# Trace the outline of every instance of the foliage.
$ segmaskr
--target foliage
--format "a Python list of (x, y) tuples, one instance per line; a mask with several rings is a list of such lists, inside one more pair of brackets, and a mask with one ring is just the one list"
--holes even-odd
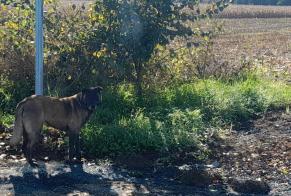
[(20, 82), (16, 83), (10, 80), (9, 80), (3, 76), (0, 76), (0, 111), (1, 111), (12, 114), (18, 102), (22, 100), (23, 99), (23, 95), (31, 95), (33, 91), (33, 85), (28, 81), (24, 83)]
[[(0, 60), (1, 70), (1, 74), (5, 74), (5, 76), (10, 76), (12, 73), (11, 77), (15, 78), (14, 82), (22, 78), (24, 80), (31, 77), (33, 60), (30, 54), (33, 53), (33, 20), (30, 18), (33, 18), (33, 14), (29, 6), (23, 5), (16, 1), (10, 1), (11, 4), (16, 6), (11, 8), (11, 6), (3, 4), (0, 4), (1, 25), (0, 32), (0, 52), (1, 62)], [(18, 72), (13, 73), (14, 69)]]
[[(97, 83), (107, 84), (118, 83), (123, 80), (134, 83), (140, 97), (145, 78), (157, 72), (157, 64), (148, 63), (157, 47), (166, 45), (176, 37), (184, 37), (188, 40), (187, 47), (198, 47), (193, 43), (192, 35), (201, 36), (206, 39), (212, 32), (204, 32), (198, 28), (193, 29), (189, 26), (185, 25), (187, 21), (193, 22), (211, 17), (215, 14), (220, 12), (227, 6), (229, 1), (222, 0), (214, 4), (203, 12), (198, 8), (198, 1), (184, 1), (177, 3), (171, 0), (159, 1), (98, 1), (88, 9), (74, 5), (60, 9), (57, 0), (45, 0), (46, 7), (44, 29), (45, 27), (45, 63), (46, 69), (45, 93), (52, 95), (67, 95), (83, 87), (93, 85)], [(1, 58), (0, 65), (2, 74), (8, 75), (10, 80), (17, 82), (22, 81), (32, 80), (33, 76), (34, 62), (34, 1), (27, 1), (23, 3), (18, 0), (12, 0), (0, 6), (1, 20), (0, 39), (1, 45), (0, 52)]]
[(94, 63), (92, 54), (88, 48), (90, 44), (89, 38), (95, 29), (98, 28), (98, 21), (91, 21), (89, 15), (93, 13), (89, 9), (88, 13), (85, 7), (78, 7), (74, 5), (59, 10), (60, 5), (56, 2), (49, 8), (46, 15), (45, 26), (47, 38), (46, 45), (45, 54), (46, 59), (45, 64), (49, 67), (49, 71), (47, 74), (47, 84), (49, 93), (58, 95), (71, 94), (85, 87), (94, 86), (98, 83), (102, 83), (103, 77), (101, 72), (96, 71), (98, 68), (98, 64)]
[(9, 127), (11, 127), (12, 123), (13, 125), (14, 120), (14, 116), (6, 113), (3, 113), (1, 110), (0, 113), (0, 126)]
[(203, 78), (214, 77), (219, 78), (227, 75), (223, 71), (219, 69), (219, 63), (214, 54), (213, 44), (216, 37), (222, 30), (222, 25), (217, 21), (208, 19), (203, 21), (203, 28), (200, 22), (193, 24), (191, 28), (196, 29), (197, 33), (199, 31), (198, 35), (185, 39), (180, 37), (175, 39), (173, 42), (166, 46), (158, 45), (155, 48), (151, 58), (147, 64), (146, 77), (145, 79), (146, 83), (151, 83), (151, 86), (162, 87), (166, 86), (170, 84), (190, 82), (198, 78)]
[[(48, 0), (43, 2), (46, 4), (46, 11), (44, 16), (45, 42), (44, 54), (45, 60), (45, 86), (48, 88), (44, 90), (48, 94), (61, 95), (68, 94), (85, 86), (89, 86), (96, 82), (96, 73), (91, 66), (91, 62), (86, 49), (87, 42), (87, 38), (94, 29), (91, 22), (84, 13), (85, 8), (76, 6), (60, 9), (57, 0)], [(0, 12), (3, 17), (1, 18), (0, 39), (1, 44), (0, 51), (0, 59), (1, 73), (7, 76), (16, 83), (18, 82), (31, 84), (34, 76), (34, 2), (32, 1), (25, 1), (23, 4), (16, 0), (12, 0), (8, 5), (1, 4)], [(85, 74), (88, 80), (83, 80)]]

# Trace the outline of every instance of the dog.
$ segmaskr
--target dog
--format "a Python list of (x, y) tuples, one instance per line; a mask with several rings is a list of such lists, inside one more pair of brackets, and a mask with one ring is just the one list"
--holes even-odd
[(60, 98), (35, 95), (30, 96), (19, 102), (16, 108), (15, 122), (14, 127), (13, 134), (10, 140), (10, 145), (15, 146), (20, 142), (23, 135), (23, 143), (22, 148), (27, 162), (32, 166), (37, 166), (37, 163), (32, 160), (34, 149), (40, 138), (41, 134), (41, 130), (44, 124), (66, 132), (69, 137), (69, 162), (73, 162), (74, 157), (77, 161), (81, 161), (80, 144), (79, 136), (81, 128), (86, 123), (96, 107), (100, 105), (102, 101), (102, 87), (98, 86), (86, 89), (72, 96), (68, 97)]

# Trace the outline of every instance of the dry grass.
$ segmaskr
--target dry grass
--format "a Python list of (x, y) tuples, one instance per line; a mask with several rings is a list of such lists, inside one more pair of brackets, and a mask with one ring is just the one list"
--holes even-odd
[(291, 6), (265, 6), (245, 5), (231, 5), (227, 8), (226, 8), (224, 12), (219, 15), (219, 17), (224, 18), (282, 18), (291, 17)]
[[(283, 76), (291, 80), (291, 6), (264, 6), (242, 5), (230, 5), (216, 20), (223, 23), (223, 27), (224, 31), (214, 40), (214, 54), (219, 66), (226, 66), (226, 70), (233, 69), (237, 69), (237, 67), (241, 67), (244, 63), (248, 62), (252, 65), (268, 68), (268, 74)], [(202, 21), (202, 26), (206, 26), (205, 21)], [(206, 7), (205, 3), (202, 7)]]
[(224, 22), (224, 32), (215, 39), (214, 50), (216, 57), (222, 61), (232, 64), (234, 66), (241, 66), (242, 61), (246, 60), (257, 66), (268, 67), (271, 72), (276, 74), (280, 72), (280, 75), (291, 76), (291, 18), (260, 19), (218, 19)]

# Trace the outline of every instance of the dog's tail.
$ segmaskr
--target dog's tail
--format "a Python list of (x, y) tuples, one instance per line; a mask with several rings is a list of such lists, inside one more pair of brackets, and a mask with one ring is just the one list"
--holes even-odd
[(21, 141), (24, 129), (23, 122), (23, 102), (20, 102), (16, 108), (16, 112), (15, 121), (14, 125), (13, 134), (10, 140), (10, 144), (11, 146), (15, 146)]

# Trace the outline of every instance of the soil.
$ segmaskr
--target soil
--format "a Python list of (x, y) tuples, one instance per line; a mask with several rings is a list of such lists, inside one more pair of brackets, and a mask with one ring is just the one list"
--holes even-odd
[(216, 144), (221, 147), (216, 149), (217, 160), (221, 163), (221, 167), (224, 172), (224, 175), (230, 183), (234, 178), (248, 180), (255, 180), (267, 183), (271, 186), (270, 195), (291, 195), (291, 114), (281, 111), (275, 112), (268, 112), (261, 118), (251, 122), (249, 130), (233, 131), (222, 143)]
[(291, 115), (283, 111), (267, 112), (262, 118), (251, 122), (247, 130), (232, 131), (223, 138), (213, 138), (208, 145), (212, 152), (212, 156), (205, 161), (198, 161), (195, 155), (195, 149), (167, 154), (162, 154), (154, 152), (148, 152), (135, 155), (124, 156), (113, 159), (104, 159), (94, 160), (84, 155), (83, 164), (64, 164), (66, 153), (63, 143), (63, 136), (54, 131), (50, 131), (45, 135), (43, 144), (38, 148), (39, 154), (38, 159), (39, 166), (35, 168), (30, 167), (26, 162), (21, 151), (12, 149), (8, 146), (11, 130), (0, 125), (0, 195), (291, 195)]

